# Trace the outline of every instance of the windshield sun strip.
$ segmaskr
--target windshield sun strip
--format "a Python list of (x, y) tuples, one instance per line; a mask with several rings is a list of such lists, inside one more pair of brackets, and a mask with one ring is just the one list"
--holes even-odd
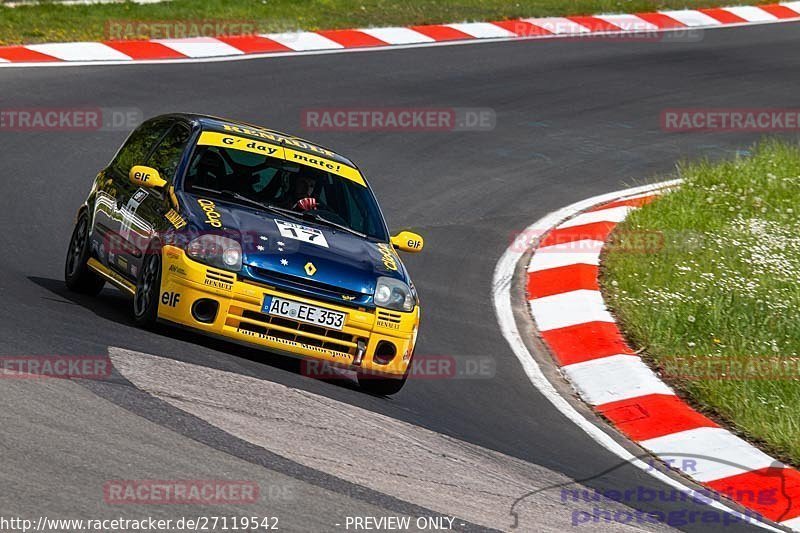
[(277, 158), (334, 174), (366, 187), (366, 183), (360, 172), (355, 168), (318, 155), (303, 152), (284, 146), (222, 133), (206, 131), (201, 134), (197, 142), (197, 146), (211, 146), (244, 151)]

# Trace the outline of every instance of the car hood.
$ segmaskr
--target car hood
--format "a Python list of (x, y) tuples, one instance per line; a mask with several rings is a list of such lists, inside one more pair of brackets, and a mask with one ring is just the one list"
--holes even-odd
[[(243, 274), (278, 285), (302, 286), (311, 291), (315, 288), (323, 292), (337, 293), (336, 298), (361, 303), (371, 302), (378, 276), (387, 276), (409, 282), (406, 270), (390, 244), (371, 241), (344, 231), (305, 221), (263, 211), (240, 204), (224, 201), (217, 198), (199, 196), (183, 193), (181, 202), (190, 212), (193, 226), (201, 231), (221, 232), (239, 240), (243, 249)], [(358, 296), (354, 301), (350, 296)]]

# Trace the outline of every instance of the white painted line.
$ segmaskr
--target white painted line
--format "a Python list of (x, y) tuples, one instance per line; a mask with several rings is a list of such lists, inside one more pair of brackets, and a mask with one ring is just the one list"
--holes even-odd
[(575, 241), (539, 248), (533, 256), (528, 268), (528, 272), (534, 272), (554, 268), (578, 264), (598, 265), (600, 253), (604, 245), (603, 241), (593, 240), (583, 240)]
[[(499, 259), (494, 272), (492, 287), (492, 297), (500, 329), (503, 335), (532, 385), (562, 414), (602, 447), (666, 485), (676, 489), (690, 498), (697, 492), (679, 481), (668, 476), (648, 462), (642, 460), (631, 453), (608, 434), (588, 420), (569, 403), (545, 376), (524, 342), (517, 326), (512, 305), (511, 291), (517, 266), (525, 251), (512, 244)], [(679, 184), (680, 180), (669, 181), (601, 195), (578, 202), (551, 213), (530, 225), (524, 232), (530, 233), (539, 228), (551, 228), (567, 218), (596, 205), (623, 198), (628, 195), (657, 191), (665, 187)], [(709, 505), (769, 531), (780, 532), (780, 530), (768, 524), (749, 517), (716, 500), (712, 500)]]
[(624, 31), (633, 32), (647, 32), (656, 31), (659, 29), (657, 25), (651, 23), (635, 15), (629, 14), (620, 14), (618, 15), (598, 15), (595, 17), (616, 26), (617, 26)]
[[(700, 482), (708, 482), (768, 467), (784, 466), (750, 444), (722, 428), (702, 427), (639, 442), (639, 444), (668, 462), (672, 463), (692, 478)], [(686, 459), (693, 460), (694, 464), (685, 463)]]
[(274, 41), (295, 51), (304, 51), (333, 50), (344, 49), (343, 45), (314, 32), (288, 32), (286, 33), (279, 33), (265, 34), (261, 36)]
[(713, 26), (720, 26), (722, 23), (710, 16), (696, 10), (678, 10), (674, 11), (660, 11), (660, 13), (668, 16), (690, 27)]
[(511, 38), (516, 37), (516, 34), (494, 24), (486, 22), (479, 22), (475, 23), (461, 23), (445, 24), (447, 26), (472, 36), (479, 39), (492, 38)]
[(154, 41), (170, 48), (188, 57), (196, 58), (238, 55), (242, 55), (244, 52), (228, 44), (213, 38), (200, 38), (174, 39), (160, 39)]
[(732, 7), (727, 7), (722, 9), (742, 18), (749, 22), (762, 22), (778, 20), (777, 17), (758, 7), (752, 6), (736, 6)]
[(606, 308), (600, 291), (583, 289), (565, 293), (530, 300), (529, 305), (533, 316), (540, 331), (546, 331), (595, 321), (606, 322), (615, 322)]
[(595, 406), (651, 394), (675, 395), (673, 391), (637, 356), (621, 354), (564, 366), (561, 369), (582, 398), (588, 403)]
[(131, 61), (132, 58), (104, 44), (95, 42), (76, 42), (72, 43), (53, 43), (26, 45), (26, 48), (52, 56), (65, 61)]
[(792, 530), (796, 531), (800, 531), (800, 517), (797, 517), (792, 519), (781, 522), (782, 525)]
[(561, 17), (549, 17), (547, 18), (533, 18), (523, 19), (523, 20), (557, 35), (571, 35), (585, 33), (591, 33), (591, 30), (569, 19)]
[(417, 43), (435, 42), (435, 40), (421, 33), (409, 28), (399, 27), (389, 27), (387, 28), (375, 28), (361, 29), (361, 31), (389, 44), (394, 45), (399, 45)]
[(611, 222), (618, 223), (623, 221), (627, 216), (629, 212), (636, 208), (629, 206), (620, 206), (616, 207), (583, 213), (570, 219), (558, 226), (558, 229), (561, 229), (599, 222)]

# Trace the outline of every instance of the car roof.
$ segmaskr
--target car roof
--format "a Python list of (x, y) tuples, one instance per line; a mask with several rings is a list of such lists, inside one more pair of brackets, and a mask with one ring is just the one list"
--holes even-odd
[(337, 162), (355, 168), (359, 168), (353, 161), (332, 150), (299, 137), (284, 133), (261, 126), (241, 121), (200, 114), (184, 113), (174, 113), (163, 117), (171, 116), (198, 123), (203, 131), (207, 131), (223, 133), (231, 133), (248, 138), (262, 141), (266, 138), (278, 142), (286, 142), (292, 145), (293, 149), (316, 155), (322, 155)]

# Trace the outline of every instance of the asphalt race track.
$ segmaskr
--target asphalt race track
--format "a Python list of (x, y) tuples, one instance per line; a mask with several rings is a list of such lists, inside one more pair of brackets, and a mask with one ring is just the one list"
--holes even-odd
[[(0, 384), (0, 516), (96, 518), (122, 516), (277, 515), (287, 531), (342, 531), (347, 516), (452, 515), (459, 530), (510, 529), (512, 500), (538, 489), (518, 507), (520, 531), (564, 531), (583, 504), (563, 502), (556, 486), (577, 480), (589, 488), (666, 488), (643, 471), (621, 463), (563, 417), (532, 387), (499, 331), (490, 297), (493, 268), (516, 232), (555, 208), (673, 171), (676, 160), (697, 156), (728, 157), (757, 140), (756, 134), (676, 134), (662, 131), (659, 116), (664, 107), (790, 108), (798, 106), (800, 79), (798, 23), (706, 31), (701, 41), (690, 43), (591, 39), (514, 42), (195, 64), (0, 69), (0, 99), (3, 108), (139, 107), (146, 117), (170, 111), (195, 111), (246, 120), (313, 139), (349, 155), (360, 164), (375, 189), (392, 230), (414, 229), (427, 239), (423, 254), (404, 257), (422, 297), (423, 322), (416, 354), (493, 358), (495, 377), (480, 379), (418, 379), (391, 399), (367, 396), (350, 385), (313, 380), (298, 373), (298, 363), (163, 326), (153, 333), (133, 327), (126, 300), (112, 287), (95, 300), (69, 294), (63, 285), (63, 260), (75, 213), (97, 171), (106, 164), (124, 138), (125, 132), (0, 132), (2, 152), (0, 268), (0, 355), (112, 355), (116, 374), (107, 381), (3, 380)], [(475, 107), (495, 109), (498, 124), (492, 132), (305, 132), (301, 126), (301, 110), (316, 107)], [(260, 483), (260, 504), (223, 507), (106, 505), (102, 485), (112, 479), (189, 479), (248, 479)], [(662, 525), (586, 524), (575, 530), (668, 529)], [(653, 502), (646, 510), (691, 509), (693, 505)], [(719, 527), (689, 523), (684, 531), (712, 530)], [(730, 525), (728, 532), (756, 528)]]

